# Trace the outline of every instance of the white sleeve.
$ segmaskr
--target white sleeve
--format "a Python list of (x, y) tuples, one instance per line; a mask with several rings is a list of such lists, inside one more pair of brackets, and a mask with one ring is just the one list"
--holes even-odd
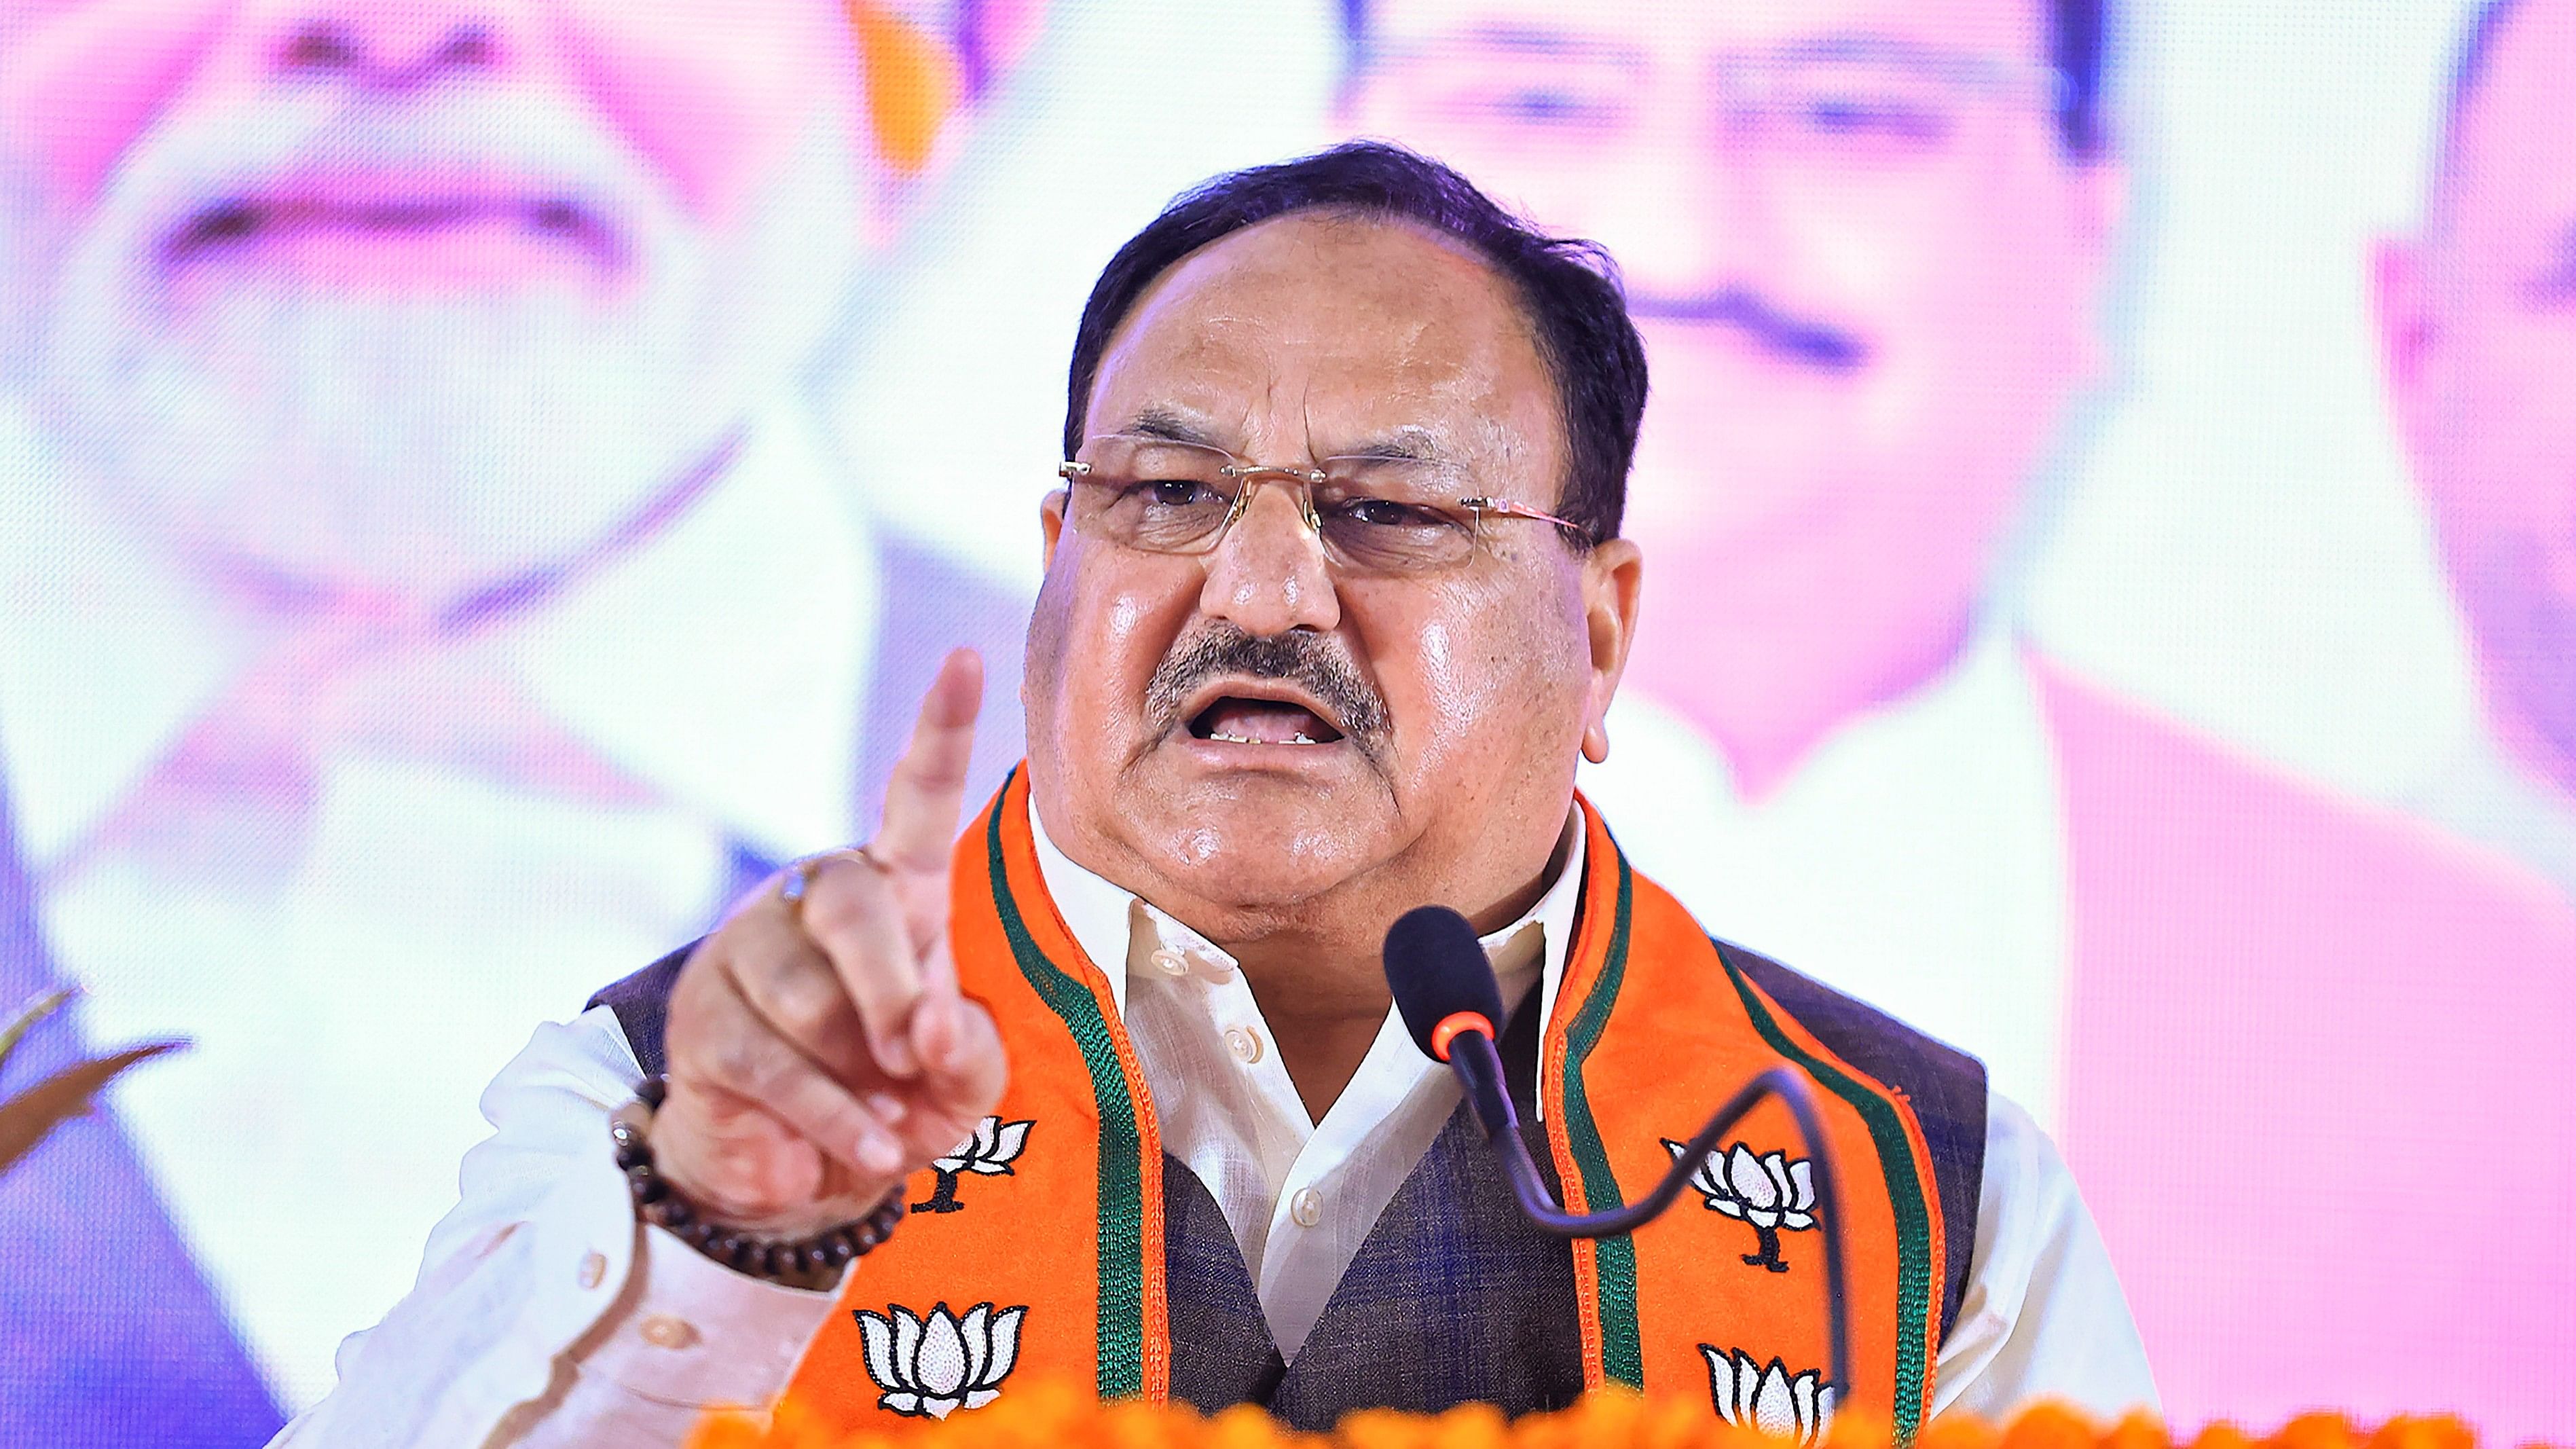
[(787, 1289), (729, 1271), (658, 1228), (640, 1228), (607, 1139), (608, 1114), (632, 1096), (642, 1074), (611, 1009), (595, 1008), (568, 1024), (544, 1026), (486, 1090), (480, 1105), (496, 1132), (464, 1157), (459, 1205), (433, 1229), (415, 1287), (375, 1328), (352, 1336), (339, 1349), (335, 1390), (284, 1428), (274, 1445), (310, 1449), (376, 1446), (682, 1445), (706, 1407), (768, 1404), (784, 1386), (804, 1347), (830, 1314), (835, 1295)]
[(1971, 1277), (1956, 1321), (1937, 1355), (1934, 1412), (1972, 1415), (2000, 1425), (2033, 1400), (2056, 1400), (2108, 1422), (2135, 1408), (2155, 1412), (2160, 1405), (2141, 1341), (2097, 1228), (2055, 1146), (2027, 1113), (2006, 1098), (1989, 1093), (1985, 1158)]

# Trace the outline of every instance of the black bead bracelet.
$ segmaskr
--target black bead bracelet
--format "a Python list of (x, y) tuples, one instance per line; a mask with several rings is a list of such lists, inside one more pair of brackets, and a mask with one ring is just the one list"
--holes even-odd
[(616, 1162), (627, 1180), (639, 1220), (664, 1228), (706, 1256), (734, 1270), (791, 1287), (828, 1290), (836, 1285), (846, 1264), (880, 1246), (904, 1217), (904, 1187), (900, 1183), (867, 1215), (806, 1238), (774, 1239), (745, 1233), (710, 1220), (680, 1196), (658, 1172), (648, 1134), (652, 1115), (667, 1096), (667, 1079), (656, 1075), (640, 1084), (636, 1102), (612, 1114), (610, 1129)]

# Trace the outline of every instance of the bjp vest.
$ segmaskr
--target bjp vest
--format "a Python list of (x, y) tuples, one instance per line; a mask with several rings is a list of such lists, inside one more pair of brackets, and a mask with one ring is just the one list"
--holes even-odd
[[(1815, 1202), (1810, 1150), (1785, 1106), (1766, 1101), (1731, 1132), (1672, 1209), (1634, 1234), (1566, 1243), (1524, 1223), (1475, 1120), (1462, 1103), (1379, 1218), (1293, 1361), (1273, 1346), (1235, 1240), (1208, 1190), (1162, 1147), (1144, 1076), (1102, 970), (1086, 957), (1045, 892), (1032, 840), (1025, 774), (1015, 774), (957, 847), (951, 944), (962, 988), (994, 1015), (1012, 1067), (1000, 1110), (912, 1184), (908, 1221), (845, 1277), (838, 1307), (805, 1352), (789, 1391), (850, 1426), (971, 1411), (1033, 1376), (1073, 1378), (1111, 1397), (1262, 1404), (1296, 1427), (1321, 1429), (1357, 1406), (1436, 1410), (1473, 1398), (1515, 1413), (1560, 1406), (1605, 1383), (1700, 1401), (1721, 1415), (1817, 1435), (1832, 1412), (1865, 1412), (1909, 1439), (1931, 1410), (1935, 1356), (1965, 1293), (1983, 1163), (1985, 1079), (1979, 1063), (1759, 956), (1711, 939), (1669, 895), (1632, 871), (1587, 801), (1585, 878), (1552, 1018), (1540, 1022), (1535, 991), (1504, 1030), (1503, 1056), (1533, 1154), (1570, 1211), (1609, 1209), (1651, 1189), (1718, 1105), (1759, 1072), (1787, 1064), (1810, 1081), (1840, 1188), (1839, 1222)], [(603, 991), (647, 1074), (661, 1071), (664, 1014), (685, 950)], [(1832, 1384), (1823, 1240), (1838, 1235), (1845, 1255), (1852, 1383)]]

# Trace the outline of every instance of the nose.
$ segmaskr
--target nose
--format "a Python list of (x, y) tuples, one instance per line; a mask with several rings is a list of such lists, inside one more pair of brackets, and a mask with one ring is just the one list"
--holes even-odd
[(1603, 200), (1592, 232), (1617, 255), (1630, 291), (1650, 297), (1682, 298), (1713, 294), (1759, 274), (1771, 222), (1767, 192), (1755, 157), (1696, 86), (1659, 86), (1637, 133), (1602, 175), (1596, 195)]
[(1273, 637), (1303, 628), (1325, 633), (1339, 626), (1339, 600), (1321, 538), (1307, 526), (1296, 487), (1273, 479), (1256, 477), (1245, 484), (1253, 490), (1241, 513), (1208, 557), (1199, 609), (1209, 617), (1227, 620), (1255, 637)]
[(370, 90), (405, 92), (458, 77), (502, 72), (522, 60), (533, 30), (523, 0), (280, 0), (264, 28), (270, 70), (288, 79), (339, 79)]

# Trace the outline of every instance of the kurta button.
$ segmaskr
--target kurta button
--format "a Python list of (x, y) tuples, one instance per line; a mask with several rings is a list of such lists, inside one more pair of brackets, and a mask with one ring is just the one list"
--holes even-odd
[(1151, 952), (1149, 958), (1152, 964), (1165, 975), (1173, 977), (1183, 977), (1189, 974), (1189, 964), (1180, 952), (1170, 947), (1160, 947)]
[(696, 1342), (697, 1334), (692, 1325), (677, 1317), (665, 1314), (656, 1314), (647, 1317), (640, 1326), (639, 1332), (646, 1342), (665, 1349), (684, 1349)]
[(1243, 1027), (1233, 1027), (1226, 1030), (1224, 1038), (1230, 1051), (1239, 1061), (1248, 1066), (1260, 1061), (1264, 1053), (1264, 1045), (1259, 1035), (1251, 1029)]
[(607, 1265), (604, 1255), (596, 1251), (586, 1253), (581, 1261), (577, 1277), (578, 1285), (585, 1290), (596, 1289), (603, 1282)]
[(1300, 1189), (1291, 1199), (1291, 1216), (1299, 1226), (1311, 1228), (1318, 1224), (1322, 1215), (1322, 1196), (1315, 1188), (1309, 1187)]

